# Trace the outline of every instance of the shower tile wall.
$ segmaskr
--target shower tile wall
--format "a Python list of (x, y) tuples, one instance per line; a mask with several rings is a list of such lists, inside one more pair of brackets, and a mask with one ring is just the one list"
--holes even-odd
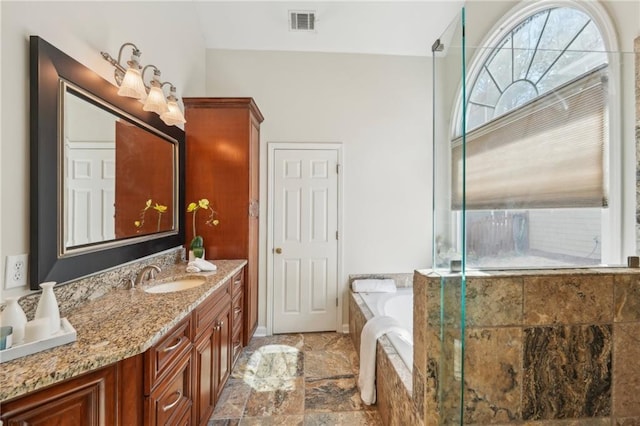
[[(604, 271), (585, 270), (513, 273), (503, 273), (467, 278), (464, 366), (464, 424), (514, 424), (518, 423), (550, 425), (574, 419), (580, 424), (640, 425), (640, 272), (630, 269), (612, 269)], [(417, 271), (414, 280), (414, 304), (415, 332), (414, 401), (427, 425), (459, 423), (460, 381), (454, 375), (455, 340), (460, 335), (460, 277), (446, 277)], [(439, 339), (442, 324), (443, 348)], [(440, 300), (445, 307), (441, 317)]]

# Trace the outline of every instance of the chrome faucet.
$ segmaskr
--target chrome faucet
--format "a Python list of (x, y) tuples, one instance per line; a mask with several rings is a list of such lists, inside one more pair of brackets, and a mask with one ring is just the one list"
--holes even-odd
[(134, 283), (132, 284), (135, 286), (142, 284), (145, 280), (154, 280), (156, 273), (160, 272), (161, 268), (156, 265), (152, 264), (146, 266), (141, 269), (137, 275)]

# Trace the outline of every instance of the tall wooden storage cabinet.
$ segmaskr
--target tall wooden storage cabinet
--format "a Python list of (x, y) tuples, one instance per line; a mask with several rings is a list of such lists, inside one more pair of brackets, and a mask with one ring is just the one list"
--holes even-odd
[[(247, 344), (256, 329), (258, 310), (258, 262), (259, 162), (260, 124), (263, 120), (263, 116), (252, 98), (182, 98), (185, 106), (186, 162), (186, 199), (188, 203), (207, 198), (216, 211), (220, 224), (214, 227), (205, 225), (209, 211), (198, 211), (196, 218), (196, 232), (204, 238), (205, 255), (207, 259), (248, 259), (248, 264), (245, 269), (244, 316), (243, 344)], [(186, 220), (186, 242), (187, 248), (193, 236), (193, 216), (188, 212)]]

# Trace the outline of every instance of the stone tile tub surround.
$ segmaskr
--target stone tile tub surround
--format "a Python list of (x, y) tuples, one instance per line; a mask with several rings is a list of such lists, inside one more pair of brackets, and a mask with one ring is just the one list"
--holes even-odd
[[(636, 269), (613, 268), (539, 271), (496, 271), (467, 277), (467, 302), (465, 343), (464, 424), (619, 425), (640, 425), (640, 272)], [(414, 338), (413, 399), (426, 425), (459, 423), (459, 398), (460, 382), (453, 377), (453, 340), (459, 337), (460, 277), (439, 275), (431, 271), (415, 271), (414, 287)], [(444, 301), (444, 346), (440, 348), (440, 298)], [(418, 327), (418, 320), (427, 327)]]
[(185, 274), (185, 262), (167, 266), (157, 276), (158, 281), (187, 276), (197, 276), (207, 279), (203, 285), (191, 289), (165, 294), (149, 294), (140, 287), (133, 289), (114, 289), (77, 307), (68, 310), (65, 315), (77, 331), (77, 341), (4, 363), (0, 367), (0, 402), (15, 398), (32, 391), (119, 361), (126, 358), (142, 353), (158, 341), (161, 337), (246, 264), (246, 260), (216, 260), (217, 271)]
[[(387, 337), (383, 336), (378, 341), (376, 348), (376, 379), (377, 399), (376, 404), (385, 425), (413, 425), (417, 426), (422, 424), (418, 418), (412, 402), (412, 384), (411, 373)], [(351, 292), (349, 299), (349, 331), (358, 355), (360, 346), (360, 335), (366, 321), (374, 316), (359, 294)], [(382, 278), (391, 278), (388, 274)], [(370, 274), (364, 277), (371, 278)]]

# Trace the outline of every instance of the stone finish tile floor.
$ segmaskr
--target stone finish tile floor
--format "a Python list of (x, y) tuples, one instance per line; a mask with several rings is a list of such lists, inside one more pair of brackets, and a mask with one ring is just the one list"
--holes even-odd
[(334, 333), (305, 333), (253, 338), (238, 360), (209, 422), (209, 426), (254, 425), (350, 425), (383, 425), (376, 407), (363, 404), (357, 388), (358, 357), (349, 335)]

